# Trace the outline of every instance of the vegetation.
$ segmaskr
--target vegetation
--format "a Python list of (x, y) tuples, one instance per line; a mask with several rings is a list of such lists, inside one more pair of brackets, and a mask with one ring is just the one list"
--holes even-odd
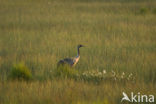
[(27, 68), (24, 64), (20, 63), (21, 64), (14, 65), (12, 69), (11, 70), (9, 77), (9, 78), (19, 80), (28, 80), (32, 79), (32, 75), (30, 69)]
[[(152, 94), (156, 96), (156, 63), (156, 19), (155, 10), (156, 0), (0, 0), (0, 70), (0, 104), (78, 104), (117, 104), (121, 103), (122, 93), (123, 91), (130, 95), (130, 92), (145, 94)], [(61, 70), (63, 68), (57, 70), (57, 62), (61, 59), (67, 57), (71, 57), (76, 55), (76, 45), (81, 44), (87, 46), (80, 50), (80, 60), (76, 66), (74, 72), (72, 69), (68, 68)], [(10, 73), (15, 73), (10, 70), (16, 69), (16, 73), (25, 73), (24, 75), (31, 77), (31, 76), (27, 68), (30, 69), (33, 79), (33, 81), (27, 81), (9, 80)], [(25, 65), (21, 68), (18, 64), (13, 68), (14, 63), (19, 63), (24, 61)], [(23, 75), (21, 74), (10, 74), (14, 76)], [(62, 78), (58, 77), (63, 74)], [(125, 101), (124, 104), (129, 103)]]
[(141, 8), (140, 11), (141, 14), (147, 14), (148, 10), (147, 8)]
[(62, 65), (58, 66), (53, 72), (53, 75), (56, 77), (71, 78), (76, 77), (78, 74), (77, 70), (76, 70), (73, 68), (67, 65)]

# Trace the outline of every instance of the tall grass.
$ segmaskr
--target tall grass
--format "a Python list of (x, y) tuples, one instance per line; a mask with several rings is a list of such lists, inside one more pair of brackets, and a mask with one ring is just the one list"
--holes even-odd
[[(109, 104), (111, 103), (120, 102), (121, 95), (122, 90), (128, 88), (127, 92), (134, 91), (141, 91), (144, 93), (148, 93), (148, 88), (152, 92), (154, 92), (156, 79), (156, 53), (156, 21), (154, 12), (152, 12), (155, 8), (156, 2), (153, 0), (146, 1), (136, 0), (131, 1), (115, 0), (107, 1), (109, 0), (101, 0), (95, 1), (91, 0), (72, 0), (68, 1), (64, 0), (19, 0), (0, 0), (0, 75), (1, 84), (0, 89), (0, 103), (27, 103), (33, 103), (40, 98), (39, 103), (61, 103), (66, 102), (67, 104), (76, 102), (83, 103), (96, 102)], [(86, 45), (86, 48), (80, 49), (81, 57), (79, 62), (75, 68), (80, 72), (95, 70), (111, 72), (112, 70), (119, 73), (125, 72), (126, 73), (133, 73), (137, 79), (137, 85), (133, 88), (133, 84), (119, 85), (114, 89), (111, 87), (115, 84), (113, 82), (103, 83), (99, 85), (95, 85), (90, 83), (81, 81), (79, 82), (75, 82), (71, 80), (60, 80), (58, 82), (52, 78), (53, 72), (56, 68), (57, 62), (64, 57), (71, 57), (76, 55), (76, 47), (79, 43)], [(22, 61), (32, 70), (35, 80), (43, 80), (46, 82), (33, 82), (29, 83), (21, 82), (7, 82), (7, 77), (11, 69), (12, 65)], [(142, 8), (146, 8), (148, 11), (143, 16), (140, 12)], [(69, 83), (72, 87), (62, 84), (63, 83)], [(114, 100), (110, 99), (112, 95)], [(10, 89), (7, 91), (8, 85)], [(64, 90), (67, 92), (62, 93)], [(31, 97), (25, 95), (27, 94)], [(94, 100), (89, 100), (91, 98)], [(56, 92), (52, 92), (56, 90)]]

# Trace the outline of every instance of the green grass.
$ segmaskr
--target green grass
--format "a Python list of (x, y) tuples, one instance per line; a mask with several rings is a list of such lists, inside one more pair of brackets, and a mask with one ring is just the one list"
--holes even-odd
[[(145, 94), (156, 94), (156, 63), (156, 15), (153, 11), (155, 11), (156, 1), (152, 0), (95, 0), (27, 0), (0, 0), (0, 103), (5, 104), (32, 104), (36, 103), (41, 104), (71, 104), (69, 103), (78, 104), (104, 104), (102, 103), (109, 104), (120, 103), (122, 95), (122, 91), (132, 92), (141, 92)], [(125, 82), (103, 81), (98, 84), (82, 80), (64, 79), (60, 79), (54, 78), (53, 73), (57, 66), (57, 62), (61, 59), (67, 57), (71, 57), (76, 55), (76, 46), (81, 43), (87, 47), (80, 49), (81, 55), (80, 61), (78, 63), (75, 68), (77, 70), (81, 73), (92, 70), (98, 70), (100, 71), (105, 70), (108, 72), (114, 71), (118, 73), (124, 72), (127, 74), (133, 73), (137, 82)], [(23, 62), (31, 69), (34, 81), (26, 82), (11, 81), (7, 79), (13, 64)], [(146, 8), (146, 13), (143, 12), (142, 16), (142, 8)]]
[(13, 66), (10, 72), (10, 75), (8, 77), (9, 79), (14, 80), (23, 80), (27, 81), (32, 79), (32, 75), (30, 69), (27, 68), (24, 64), (25, 63), (19, 63), (21, 64), (17, 64)]

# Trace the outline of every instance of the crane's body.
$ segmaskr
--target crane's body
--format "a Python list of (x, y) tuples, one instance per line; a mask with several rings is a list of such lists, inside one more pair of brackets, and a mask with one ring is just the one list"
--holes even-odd
[(58, 66), (66, 64), (72, 67), (76, 65), (78, 62), (80, 58), (80, 53), (79, 48), (81, 47), (85, 47), (82, 45), (78, 45), (77, 48), (77, 56), (73, 58), (66, 58), (62, 60), (61, 59), (58, 63)]

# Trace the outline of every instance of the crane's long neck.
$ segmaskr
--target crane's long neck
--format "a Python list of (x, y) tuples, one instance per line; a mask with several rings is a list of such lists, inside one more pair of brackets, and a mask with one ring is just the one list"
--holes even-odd
[(78, 46), (77, 51), (77, 56), (80, 56), (80, 51)]

